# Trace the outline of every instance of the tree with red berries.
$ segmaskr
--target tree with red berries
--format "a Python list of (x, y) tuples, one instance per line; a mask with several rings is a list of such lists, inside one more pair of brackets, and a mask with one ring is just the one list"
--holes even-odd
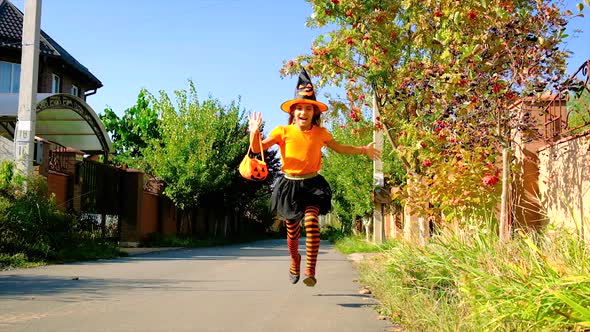
[[(397, 157), (407, 169), (406, 202), (417, 214), (429, 215), (429, 207), (434, 206), (443, 213), (464, 216), (492, 210), (498, 203), (500, 170), (510, 167), (498, 165), (500, 151), (510, 149), (514, 130), (526, 130), (528, 125), (509, 106), (519, 97), (551, 88), (550, 84), (560, 82), (565, 72), (566, 52), (559, 48), (568, 21), (574, 17), (573, 13), (561, 10), (561, 4), (545, 0), (515, 0), (493, 1), (469, 0), (411, 0), (395, 1), (373, 0), (309, 0), (314, 10), (307, 23), (309, 27), (334, 27), (333, 31), (319, 36), (313, 43), (309, 54), (300, 55), (284, 63), (282, 75), (296, 74), (303, 64), (317, 80), (319, 86), (336, 85), (346, 90), (346, 114), (354, 120), (362, 118), (371, 103), (368, 99), (376, 98), (381, 119), (373, 119), (385, 131)], [(333, 107), (334, 112), (344, 112), (343, 108)], [(506, 188), (508, 180), (501, 183)]]

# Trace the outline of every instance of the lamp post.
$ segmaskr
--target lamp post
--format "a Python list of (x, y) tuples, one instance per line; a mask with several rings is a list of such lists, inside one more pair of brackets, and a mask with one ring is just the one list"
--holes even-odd
[(41, 0), (26, 0), (25, 4), (22, 40), (21, 68), (18, 107), (18, 116), (14, 138), (15, 148), (15, 161), (17, 171), (23, 175), (32, 175), (33, 165), (34, 143), (35, 133), (36, 113), (35, 109), (37, 96), (40, 31)]

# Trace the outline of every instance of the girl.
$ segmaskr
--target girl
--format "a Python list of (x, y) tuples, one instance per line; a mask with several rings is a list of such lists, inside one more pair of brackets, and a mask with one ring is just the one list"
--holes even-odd
[[(273, 190), (271, 198), (271, 207), (273, 211), (286, 220), (288, 249), (291, 257), (289, 277), (292, 284), (299, 282), (301, 256), (298, 251), (301, 219), (303, 220), (306, 232), (306, 263), (304, 284), (311, 287), (316, 285), (315, 270), (320, 241), (319, 216), (330, 212), (332, 194), (329, 184), (318, 172), (321, 167), (322, 147), (326, 146), (336, 152), (343, 154), (364, 154), (374, 160), (380, 157), (380, 151), (374, 148), (374, 143), (360, 147), (340, 144), (334, 140), (329, 132), (320, 125), (321, 113), (329, 108), (323, 103), (316, 101), (313, 85), (306, 71), (302, 68), (297, 85), (294, 98), (283, 103), (280, 108), (289, 114), (289, 125), (276, 127), (262, 143), (263, 149), (267, 149), (275, 144), (279, 145), (284, 176), (277, 183)], [(252, 152), (260, 152), (259, 145), (260, 135), (259, 128), (262, 122), (261, 113), (248, 114), (251, 146)]]

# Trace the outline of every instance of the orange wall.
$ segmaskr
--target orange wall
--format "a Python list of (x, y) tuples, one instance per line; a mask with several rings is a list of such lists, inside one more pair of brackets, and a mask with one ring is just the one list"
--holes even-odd
[(539, 150), (540, 165), (539, 188), (542, 204), (550, 223), (558, 227), (563, 227), (576, 232), (587, 240), (590, 239), (590, 169), (589, 165), (590, 155), (590, 130), (584, 134), (557, 142), (553, 145), (544, 147)]
[(165, 235), (176, 235), (177, 229), (177, 224), (176, 213), (177, 211), (173, 204), (171, 200), (164, 196), (160, 196), (161, 204), (162, 211), (160, 211), (162, 226), (161, 232)]
[(141, 210), (141, 215), (139, 221), (139, 235), (140, 239), (146, 238), (148, 234), (153, 233), (158, 231), (158, 215), (159, 211), (158, 206), (158, 202), (161, 197), (144, 191), (143, 194), (143, 198)]
[(57, 173), (50, 170), (47, 177), (48, 187), (48, 191), (55, 195), (56, 202), (59, 208), (63, 210), (67, 210), (67, 191), (68, 175)]

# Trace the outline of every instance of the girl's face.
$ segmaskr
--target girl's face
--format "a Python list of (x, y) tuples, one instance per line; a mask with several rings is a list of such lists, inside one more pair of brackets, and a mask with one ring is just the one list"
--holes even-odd
[(312, 125), (312, 120), (314, 115), (315, 109), (313, 104), (307, 103), (299, 103), (294, 105), (292, 109), (293, 115), (293, 123), (302, 130), (309, 130)]

